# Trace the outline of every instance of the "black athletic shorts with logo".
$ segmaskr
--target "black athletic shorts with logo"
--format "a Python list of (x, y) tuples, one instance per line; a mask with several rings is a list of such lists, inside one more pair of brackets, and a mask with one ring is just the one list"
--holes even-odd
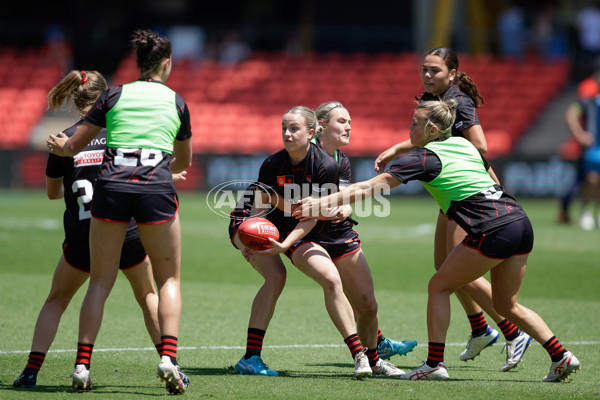
[(93, 198), (91, 211), (93, 217), (99, 219), (107, 221), (128, 223), (133, 217), (138, 225), (163, 223), (175, 218), (178, 210), (178, 198), (176, 193), (134, 193), (109, 191), (102, 188), (98, 183)]
[(521, 255), (528, 254), (532, 251), (534, 239), (534, 235), (532, 226), (528, 217), (525, 217), (500, 226), (475, 236), (470, 235), (466, 236), (462, 243), (464, 245), (476, 249), (481, 253), (487, 257), (498, 259), (507, 259), (514, 255)]
[[(90, 262), (89, 241), (78, 241), (69, 243), (63, 242), (63, 255), (66, 262), (71, 266), (76, 269), (86, 272), (90, 272)], [(138, 236), (136, 239), (131, 240), (124, 242), (121, 253), (119, 269), (126, 270), (134, 267), (146, 260), (147, 254)]]

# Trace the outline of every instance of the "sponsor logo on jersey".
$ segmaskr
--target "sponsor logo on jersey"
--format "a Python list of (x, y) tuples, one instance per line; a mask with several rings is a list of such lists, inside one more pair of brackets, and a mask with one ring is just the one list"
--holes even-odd
[(87, 151), (83, 151), (79, 153), (73, 157), (74, 161), (74, 165), (76, 168), (102, 164), (103, 158), (104, 150), (91, 150)]
[(277, 176), (277, 183), (279, 186), (283, 186), (287, 184), (291, 184), (294, 183), (294, 177), (289, 175), (284, 175), (286, 176)]
[(100, 145), (105, 146), (106, 144), (106, 138), (95, 138), (91, 140), (91, 142), (87, 145), (90, 146), (96, 146)]

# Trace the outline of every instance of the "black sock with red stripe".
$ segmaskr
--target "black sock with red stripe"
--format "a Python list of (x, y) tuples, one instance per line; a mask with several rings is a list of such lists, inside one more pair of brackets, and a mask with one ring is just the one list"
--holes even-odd
[[(158, 343), (160, 344), (156, 344), (155, 347), (159, 355), (160, 357), (162, 353), (161, 352), (163, 345), (162, 343)], [(174, 365), (178, 365), (177, 360), (173, 361), (174, 360), (170, 360), (172, 361)]]
[(29, 354), (28, 361), (25, 368), (26, 371), (32, 372), (37, 374), (39, 371), (45, 359), (45, 353), (39, 352), (30, 352)]
[(519, 336), (520, 332), (520, 331), (517, 326), (512, 323), (506, 319), (497, 324), (498, 326), (501, 330), (504, 336), (507, 341), (511, 341), (515, 339)]
[(429, 367), (433, 368), (437, 367), (439, 363), (444, 361), (445, 343), (441, 343), (429, 342), (428, 347), (428, 355), (426, 363)]
[(344, 341), (347, 345), (354, 359), (355, 355), (363, 349), (363, 347), (358, 336), (356, 333), (351, 335), (344, 339)]
[(472, 330), (472, 336), (475, 337), (480, 336), (486, 333), (488, 324), (485, 317), (483, 312), (473, 315), (469, 315), (467, 316), (469, 320)]
[(557, 362), (562, 359), (566, 350), (558, 340), (555, 336), (554, 336), (547, 341), (543, 346), (546, 350), (550, 356), (553, 362)]
[(166, 336), (161, 336), (161, 346), (159, 352), (160, 356), (169, 356), (173, 365), (177, 365), (177, 347), (178, 339), (177, 337), (165, 335)]
[(255, 355), (259, 357), (261, 356), (262, 347), (264, 338), (266, 331), (261, 329), (253, 328), (248, 328), (247, 335), (247, 341), (246, 352), (244, 356), (246, 360)]
[(381, 328), (378, 328), (377, 345), (378, 345), (383, 341), (386, 339), (383, 335), (380, 329)]
[(81, 364), (84, 365), (87, 370), (90, 370), (90, 366), (92, 353), (94, 345), (92, 344), (86, 344), (78, 342), (77, 346), (77, 350), (76, 361), (75, 365)]
[(377, 348), (373, 349), (368, 348), (366, 352), (367, 358), (368, 356), (369, 364), (372, 368), (373, 367), (377, 364), (377, 362), (379, 359), (378, 355)]

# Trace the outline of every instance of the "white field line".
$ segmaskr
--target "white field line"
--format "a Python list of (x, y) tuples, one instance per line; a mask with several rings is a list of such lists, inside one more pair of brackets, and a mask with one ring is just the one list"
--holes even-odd
[[(337, 344), (292, 344), (290, 345), (279, 345), (263, 346), (263, 349), (309, 348), (329, 348), (346, 347), (345, 345)], [(244, 350), (246, 346), (182, 346), (177, 348), (180, 350)], [(95, 349), (92, 351), (97, 352), (111, 352), (134, 351), (156, 351), (155, 347), (145, 347), (143, 348), (117, 348)], [(561, 344), (569, 346), (570, 345), (586, 346), (591, 345), (593, 346), (600, 345), (600, 341), (582, 341), (578, 342), (561, 342)], [(0, 354), (28, 354), (30, 350), (18, 350), (4, 351), (0, 350)], [(76, 349), (60, 349), (56, 350), (51, 350), (48, 352), (57, 353), (76, 352)], [(464, 347), (467, 343), (447, 343), (445, 347)], [(426, 344), (421, 344), (416, 347), (426, 347)], [(539, 345), (538, 342), (533, 342), (530, 344)]]

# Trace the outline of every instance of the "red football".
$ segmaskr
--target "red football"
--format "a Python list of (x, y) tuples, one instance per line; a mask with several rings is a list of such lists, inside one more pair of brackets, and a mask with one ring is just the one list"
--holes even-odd
[(266, 250), (272, 247), (269, 238), (273, 238), (275, 240), (279, 240), (279, 232), (277, 228), (273, 223), (266, 219), (257, 217), (255, 218), (249, 218), (240, 225), (238, 231), (238, 235), (242, 243), (247, 247), (256, 250)]

